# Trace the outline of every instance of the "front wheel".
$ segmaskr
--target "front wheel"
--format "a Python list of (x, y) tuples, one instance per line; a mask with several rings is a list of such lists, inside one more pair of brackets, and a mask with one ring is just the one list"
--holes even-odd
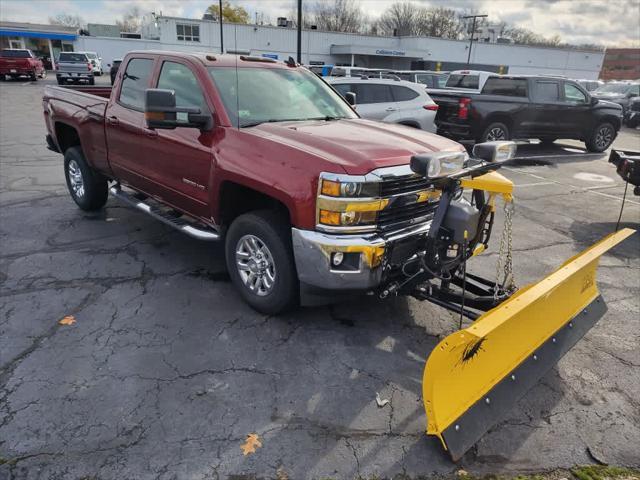
[(88, 84), (90, 85), (94, 85), (95, 83), (95, 79), (96, 78), (92, 77), (88, 79)]
[(499, 122), (495, 122), (488, 125), (484, 131), (481, 137), (480, 142), (496, 141), (505, 141), (510, 139), (510, 133), (508, 127), (504, 124)]
[(590, 137), (585, 143), (586, 147), (590, 152), (599, 153), (603, 152), (608, 149), (615, 139), (616, 137), (616, 130), (612, 124), (606, 122), (600, 124), (595, 127)]
[(64, 166), (66, 182), (71, 196), (75, 202), (82, 210), (89, 211), (98, 210), (104, 206), (108, 197), (108, 186), (107, 179), (97, 172), (92, 169), (88, 164), (80, 147), (70, 147), (65, 151), (64, 160)]
[(277, 314), (293, 308), (298, 302), (299, 287), (291, 243), (291, 228), (285, 217), (277, 212), (265, 210), (244, 214), (235, 219), (227, 233), (225, 243), (226, 262), (232, 282), (246, 302), (257, 311), (267, 314)]

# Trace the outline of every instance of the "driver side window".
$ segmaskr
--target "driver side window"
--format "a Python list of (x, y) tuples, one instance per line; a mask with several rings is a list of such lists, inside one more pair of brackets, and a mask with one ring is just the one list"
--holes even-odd
[(175, 91), (176, 103), (176, 107), (197, 107), (203, 112), (209, 111), (204, 96), (197, 79), (192, 71), (186, 66), (182, 64), (168, 61), (164, 61), (158, 81), (157, 88), (171, 90)]
[(587, 103), (587, 99), (585, 94), (575, 86), (571, 84), (565, 83), (564, 86), (565, 101), (570, 103), (577, 104), (583, 104)]

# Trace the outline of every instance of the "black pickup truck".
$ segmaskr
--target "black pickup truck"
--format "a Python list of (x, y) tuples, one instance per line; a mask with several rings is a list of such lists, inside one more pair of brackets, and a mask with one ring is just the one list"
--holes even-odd
[(432, 92), (431, 97), (439, 106), (435, 121), (438, 134), (457, 140), (469, 140), (480, 142), (500, 140), (538, 138), (544, 143), (550, 143), (559, 138), (569, 138), (584, 141), (588, 150), (594, 152), (601, 152), (607, 149), (615, 139), (622, 122), (622, 108), (616, 104), (594, 98), (577, 82), (561, 78), (541, 76), (496, 76), (488, 77), (480, 93), (453, 91)]

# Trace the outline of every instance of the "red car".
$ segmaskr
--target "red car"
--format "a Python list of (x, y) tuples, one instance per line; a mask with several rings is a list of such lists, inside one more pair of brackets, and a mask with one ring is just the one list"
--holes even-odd
[(39, 78), (46, 79), (46, 70), (43, 63), (39, 58), (35, 57), (32, 51), (28, 49), (3, 49), (0, 53), (0, 80), (5, 80), (7, 76), (13, 79), (23, 76), (28, 76), (31, 80), (35, 81)]

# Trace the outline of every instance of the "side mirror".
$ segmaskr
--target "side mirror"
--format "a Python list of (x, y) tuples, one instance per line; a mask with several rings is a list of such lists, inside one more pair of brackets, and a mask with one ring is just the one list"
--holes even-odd
[(597, 98), (592, 96), (590, 100), (590, 104), (591, 106), (595, 106), (599, 101)]
[(145, 93), (145, 119), (148, 128), (155, 129), (175, 129), (176, 127), (197, 128), (203, 131), (211, 130), (213, 126), (213, 120), (212, 115), (207, 112), (203, 113), (196, 107), (176, 107), (175, 91), (166, 89), (147, 89)]
[(106, 65), (109, 67), (111, 67), (111, 64), (109, 63)]
[(515, 142), (507, 141), (494, 141), (490, 142), (486, 142), (474, 145), (472, 153), (474, 157), (493, 163), (504, 162), (514, 157), (517, 150), (517, 146)]
[(440, 178), (456, 172), (464, 168), (464, 164), (467, 158), (466, 152), (458, 152), (443, 151), (438, 152), (419, 154), (412, 156), (410, 160), (410, 167), (412, 171), (430, 180)]
[(102, 57), (98, 57), (99, 60), (102, 61)]
[(345, 100), (350, 104), (348, 105), (355, 106), (356, 104), (356, 94), (353, 92), (346, 92), (345, 95)]

